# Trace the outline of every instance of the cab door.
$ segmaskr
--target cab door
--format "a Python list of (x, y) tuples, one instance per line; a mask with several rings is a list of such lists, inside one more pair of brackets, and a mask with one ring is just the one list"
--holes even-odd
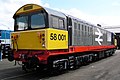
[(69, 17), (67, 17), (67, 24), (68, 36), (68, 42), (69, 44), (67, 45), (71, 46), (72, 44), (72, 19)]

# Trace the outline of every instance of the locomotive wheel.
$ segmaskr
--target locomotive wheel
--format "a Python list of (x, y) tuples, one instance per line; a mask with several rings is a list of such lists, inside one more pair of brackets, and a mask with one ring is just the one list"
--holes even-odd
[(22, 70), (24, 70), (26, 72), (33, 70), (31, 71), (36, 70), (37, 70), (37, 66), (39, 61), (37, 57), (33, 57), (29, 59), (28, 62), (24, 63), (22, 63)]
[(13, 61), (14, 60), (14, 56), (12, 52), (10, 50), (10, 53), (8, 55), (8, 59), (9, 61)]
[(24, 72), (29, 72), (28, 66), (27, 63), (22, 63), (22, 70), (26, 71)]

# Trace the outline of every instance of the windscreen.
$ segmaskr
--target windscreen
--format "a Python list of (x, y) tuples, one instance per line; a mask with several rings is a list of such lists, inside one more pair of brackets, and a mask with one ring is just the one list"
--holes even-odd
[(25, 15), (21, 15), (18, 17), (16, 17), (15, 22), (15, 30), (17, 31), (21, 30), (25, 30), (38, 29), (46, 27), (45, 26), (45, 13), (41, 12), (36, 12), (38, 13), (33, 13), (23, 16)]
[(45, 22), (44, 15), (41, 13), (37, 13), (39, 14), (35, 14), (31, 16), (31, 27), (32, 29), (45, 27)]
[(28, 29), (28, 16), (24, 16), (16, 18), (16, 27), (15, 25), (16, 29), (17, 30), (23, 30)]

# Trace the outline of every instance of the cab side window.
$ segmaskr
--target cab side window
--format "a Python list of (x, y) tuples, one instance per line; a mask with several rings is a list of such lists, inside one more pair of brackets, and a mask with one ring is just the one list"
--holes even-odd
[(61, 29), (65, 29), (64, 23), (64, 19), (54, 16), (51, 16), (51, 26), (54, 28)]
[(58, 28), (58, 18), (53, 16), (52, 19), (52, 27), (54, 28)]
[(60, 19), (59, 20), (59, 25), (60, 29), (64, 29), (65, 28), (64, 25), (64, 20)]

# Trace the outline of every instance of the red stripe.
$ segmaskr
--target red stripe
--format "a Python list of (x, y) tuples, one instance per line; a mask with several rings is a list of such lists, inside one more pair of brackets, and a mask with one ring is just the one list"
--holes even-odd
[(70, 54), (78, 52), (82, 52), (95, 51), (102, 51), (110, 49), (114, 49), (116, 47), (113, 45), (110, 45), (106, 46), (70, 46), (69, 51), (67, 52), (62, 52), (58, 51), (60, 52), (55, 52), (51, 53), (50, 51), (49, 56), (54, 55), (66, 54)]
[(91, 51), (99, 51), (97, 50), (101, 51), (114, 48), (116, 47), (113, 45), (107, 45), (109, 46), (104, 45), (102, 46), (71, 46), (70, 49), (70, 51), (72, 47), (73, 48), (73, 52), (78, 52)]

